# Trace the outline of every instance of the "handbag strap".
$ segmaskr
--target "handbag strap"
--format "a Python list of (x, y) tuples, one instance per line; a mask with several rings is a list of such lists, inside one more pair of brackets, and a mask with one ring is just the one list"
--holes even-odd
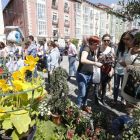
[(140, 51), (139, 54), (136, 56), (131, 65), (133, 65), (136, 60), (140, 55)]

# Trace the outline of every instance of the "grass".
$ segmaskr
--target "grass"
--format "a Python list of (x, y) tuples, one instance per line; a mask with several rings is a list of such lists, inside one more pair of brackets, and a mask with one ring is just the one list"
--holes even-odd
[(66, 132), (67, 130), (67, 128), (63, 123), (58, 125), (54, 124), (52, 121), (48, 120), (49, 121), (41, 120), (37, 119), (36, 121), (37, 127), (37, 131), (35, 135), (34, 140), (51, 140), (52, 135), (57, 132), (59, 131)]

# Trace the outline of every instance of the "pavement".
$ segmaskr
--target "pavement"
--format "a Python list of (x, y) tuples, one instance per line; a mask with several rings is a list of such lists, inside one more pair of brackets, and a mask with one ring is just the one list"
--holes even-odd
[[(110, 105), (110, 104), (113, 100), (113, 93), (108, 95), (106, 95), (106, 102), (108, 105), (109, 106), (104, 106), (99, 99), (100, 106), (97, 106), (93, 103), (95, 103), (94, 92), (94, 85), (92, 85), (92, 86), (89, 93), (88, 98), (88, 106), (92, 111), (94, 113), (98, 113), (102, 112), (107, 115), (111, 116), (115, 119), (117, 117), (121, 115), (125, 115), (125, 108), (121, 107), (121, 106), (120, 102), (121, 104), (120, 90), (119, 93), (118, 102), (115, 107), (111, 108)], [(69, 97), (71, 101), (76, 102), (76, 99), (78, 95), (78, 89), (76, 79), (77, 78), (73, 77), (72, 76), (71, 80), (68, 81), (69, 89), (70, 89), (68, 97)], [(69, 72), (69, 65), (68, 58), (69, 57), (65, 56), (64, 55), (63, 60), (60, 65), (61, 66), (64, 68)], [(82, 111), (82, 112), (84, 116), (84, 118), (85, 118), (89, 119), (91, 115), (92, 114), (89, 114), (84, 111)], [(75, 67), (78, 67), (79, 61), (76, 61), (75, 65), (77, 66)], [(112, 85), (114, 85), (114, 80), (112, 77)], [(47, 78), (47, 75), (46, 72), (44, 76)], [(99, 97), (101, 98), (101, 96), (99, 93)], [(73, 76), (74, 76), (74, 72), (73, 71)], [(112, 89), (113, 91), (113, 88)]]

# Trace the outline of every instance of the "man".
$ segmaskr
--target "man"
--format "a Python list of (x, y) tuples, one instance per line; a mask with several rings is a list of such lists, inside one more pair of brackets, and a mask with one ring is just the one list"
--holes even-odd
[(58, 48), (60, 55), (59, 62), (58, 62), (60, 66), (60, 62), (61, 63), (63, 59), (63, 55), (64, 53), (63, 48), (59, 46), (58, 42), (56, 42), (56, 47)]
[(72, 41), (68, 39), (66, 42), (68, 45), (68, 51), (69, 65), (69, 75), (67, 79), (67, 80), (71, 80), (70, 79), (72, 75), (72, 71), (73, 73), (73, 70), (76, 77), (76, 72), (77, 72), (75, 64), (77, 52), (76, 47), (73, 43), (72, 45)]
[(30, 44), (28, 48), (26, 54), (28, 55), (32, 55), (35, 59), (37, 51), (37, 47), (35, 43), (34, 42), (34, 38), (31, 34), (29, 37), (28, 35), (28, 40), (30, 43)]
[[(28, 48), (26, 54), (28, 55), (32, 55), (35, 59), (37, 52), (37, 47), (34, 41), (34, 38), (31, 34), (29, 37), (28, 35), (28, 40), (30, 43), (29, 47)], [(35, 66), (34, 77), (38, 77), (37, 73), (37, 69)], [(28, 71), (27, 77), (31, 77), (32, 73)]]
[(82, 39), (83, 43), (83, 45), (80, 49), (78, 59), (80, 59), (83, 48), (88, 45), (88, 38), (85, 34), (83, 37), (83, 41)]
[(47, 69), (47, 58), (48, 56), (47, 51), (49, 51), (49, 47), (48, 46), (45, 38), (43, 38), (42, 41), (44, 45), (43, 52), (44, 61), (46, 66)]

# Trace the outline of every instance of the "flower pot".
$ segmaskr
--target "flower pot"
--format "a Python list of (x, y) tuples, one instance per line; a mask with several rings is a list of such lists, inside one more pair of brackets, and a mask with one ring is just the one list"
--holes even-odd
[[(37, 130), (37, 127), (35, 123), (34, 126), (24, 134), (22, 138), (19, 139), (21, 140), (33, 140), (35, 134)], [(3, 140), (13, 140), (11, 136), (9, 137), (4, 135), (6, 134), (4, 132), (1, 137), (2, 139)]]
[(58, 124), (60, 124), (62, 121), (62, 115), (55, 115), (51, 113), (52, 118), (53, 122), (53, 123)]

